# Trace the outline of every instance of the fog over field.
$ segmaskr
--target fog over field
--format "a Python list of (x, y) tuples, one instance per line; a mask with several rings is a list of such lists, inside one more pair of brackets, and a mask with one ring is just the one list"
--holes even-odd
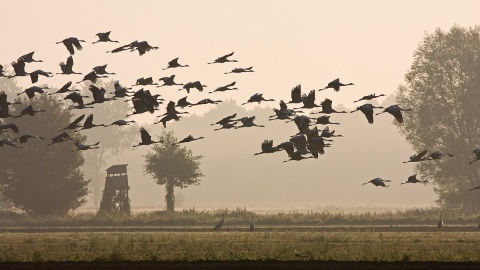
[[(368, 103), (385, 107), (396, 104), (395, 95), (413, 61), (413, 53), (426, 33), (456, 25), (467, 27), (479, 24), (480, 1), (384, 1), (378, 0), (356, 1), (99, 1), (88, 0), (78, 2), (46, 0), (42, 1), (11, 1), (2, 5), (0, 63), (11, 73), (10, 63), (22, 55), (32, 51), (44, 63), (33, 63), (29, 70), (40, 68), (55, 73), (60, 73), (59, 62), (66, 60), (69, 55), (63, 44), (54, 44), (68, 37), (84, 38), (83, 50), (76, 51), (74, 70), (87, 74), (94, 66), (108, 64), (108, 71), (117, 73), (104, 81), (116, 79), (126, 86), (133, 85), (139, 77), (152, 77), (156, 83), (160, 77), (176, 75), (175, 81), (183, 83), (199, 80), (208, 86), (202, 93), (194, 89), (188, 95), (188, 100), (194, 103), (206, 97), (224, 102), (214, 105), (205, 105), (178, 110), (191, 112), (176, 122), (169, 122), (166, 129), (174, 132), (178, 140), (190, 135), (206, 138), (183, 145), (202, 157), (200, 169), (204, 175), (199, 185), (175, 190), (176, 208), (226, 208), (245, 207), (249, 209), (309, 209), (375, 207), (421, 207), (434, 205), (437, 196), (432, 185), (399, 185), (416, 171), (411, 163), (403, 164), (415, 152), (400, 133), (391, 114), (377, 115), (373, 124), (369, 124), (362, 113), (331, 114), (331, 121), (341, 124), (328, 126), (343, 137), (334, 137), (330, 147), (318, 159), (284, 162), (289, 159), (285, 151), (255, 156), (264, 140), (273, 140), (274, 146), (287, 141), (299, 131), (294, 123), (281, 120), (268, 121), (280, 100), (290, 102), (290, 90), (300, 83), (303, 93), (322, 88), (337, 77), (344, 83), (355, 83), (336, 92), (332, 89), (316, 92), (316, 105), (326, 98), (333, 100), (333, 108), (350, 112), (364, 102), (352, 102), (371, 93), (386, 95)], [(151, 176), (144, 173), (144, 156), (152, 147), (145, 146), (129, 149), (107, 161), (104, 169), (116, 164), (127, 164), (132, 210), (158, 208), (165, 208), (165, 187), (157, 185)], [(255, 123), (267, 126), (214, 131), (218, 127), (211, 124), (234, 112), (239, 117), (255, 115)], [(86, 164), (84, 168), (86, 178), (93, 178), (87, 203), (80, 209), (97, 209), (106, 176), (92, 174)], [(160, 47), (141, 56), (136, 52), (110, 54), (105, 52), (135, 40), (147, 40), (150, 45)], [(162, 114), (168, 100), (176, 101), (188, 94), (177, 86), (162, 87), (146, 86), (153, 94), (161, 94), (166, 101), (160, 106)], [(161, 125), (152, 125), (156, 115), (146, 114), (131, 116), (156, 139), (163, 129)], [(56, 75), (50, 78), (41, 78), (40, 82), (59, 89), (67, 80), (79, 81), (84, 75)], [(111, 31), (111, 38), (120, 43), (92, 44), (96, 33)], [(377, 177), (393, 180), (388, 188), (361, 184)], [(254, 93), (263, 93), (264, 97), (276, 101), (242, 105)], [(239, 62), (207, 65), (216, 58), (234, 51), (232, 58)], [(216, 88), (236, 80), (238, 90), (208, 94)], [(190, 67), (163, 70), (169, 61), (177, 57)], [(109, 130), (99, 128), (83, 132), (92, 143), (100, 133), (108, 134)], [(223, 74), (235, 68), (252, 67), (255, 73)], [(18, 85), (25, 88), (32, 85), (28, 76), (14, 79)], [(289, 108), (300, 108), (301, 104), (289, 104)], [(140, 141), (139, 133), (131, 145)], [(77, 113), (93, 113), (95, 109)], [(317, 112), (318, 108), (304, 112)], [(404, 112), (405, 122), (409, 112)]]

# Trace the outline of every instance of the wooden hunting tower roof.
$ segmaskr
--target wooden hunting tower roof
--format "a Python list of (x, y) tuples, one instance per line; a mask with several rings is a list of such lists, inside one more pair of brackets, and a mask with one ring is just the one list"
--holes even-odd
[(119, 174), (126, 173), (127, 170), (126, 167), (129, 164), (120, 164), (118, 165), (114, 165), (106, 169), (107, 174)]

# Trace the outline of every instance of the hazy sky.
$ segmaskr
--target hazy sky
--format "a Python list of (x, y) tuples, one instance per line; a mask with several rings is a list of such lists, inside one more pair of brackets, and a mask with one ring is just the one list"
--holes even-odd
[[(125, 84), (134, 83), (137, 78), (152, 76), (156, 79), (163, 76), (176, 74), (178, 83), (199, 80), (212, 87), (217, 87), (234, 79), (243, 78), (238, 82), (241, 89), (235, 96), (242, 100), (257, 92), (277, 98), (289, 99), (289, 89), (300, 83), (305, 90), (322, 88), (330, 81), (338, 77), (345, 82), (353, 82), (357, 85), (338, 93), (326, 92), (321, 96), (330, 97), (336, 103), (350, 103), (359, 96), (373, 92), (393, 93), (402, 80), (412, 61), (413, 52), (426, 32), (432, 32), (438, 27), (446, 30), (455, 24), (468, 27), (479, 23), (478, 13), (480, 2), (476, 1), (235, 1), (85, 1), (77, 2), (44, 0), (46, 1), (12, 1), (2, 6), (2, 22), (0, 26), (3, 39), (0, 55), (0, 62), (5, 64), (28, 52), (35, 50), (35, 56), (46, 62), (26, 68), (41, 68), (48, 71), (61, 72), (58, 63), (66, 60), (69, 54), (62, 44), (54, 43), (71, 36), (87, 40), (83, 50), (74, 55), (74, 71), (86, 73), (94, 66), (109, 63), (109, 71), (118, 73), (118, 78)], [(96, 39), (94, 34), (111, 30), (111, 39), (126, 44), (135, 40), (145, 40), (161, 49), (140, 57), (135, 53), (104, 54), (105, 51), (115, 48), (116, 44), (89, 44)], [(234, 58), (240, 62), (223, 65), (205, 66), (209, 61), (235, 50)], [(168, 61), (180, 56), (180, 63), (189, 64), (193, 68), (162, 71)], [(220, 75), (233, 68), (253, 66), (256, 73)], [(57, 85), (67, 80), (59, 75)]]
[[(371, 93), (393, 94), (411, 65), (413, 53), (425, 34), (439, 28), (446, 30), (456, 24), (467, 27), (479, 24), (480, 1), (239, 1), (10, 1), (2, 5), (0, 63), (9, 67), (10, 62), (27, 52), (35, 51), (35, 58), (45, 61), (27, 65), (27, 72), (38, 68), (56, 73), (61, 71), (58, 62), (65, 61), (69, 54), (63, 45), (54, 43), (72, 36), (86, 40), (83, 50), (74, 54), (74, 70), (86, 74), (95, 66), (108, 64), (108, 71), (117, 73), (115, 78), (125, 85), (131, 85), (140, 77), (153, 77), (155, 81), (160, 77), (176, 74), (176, 81), (184, 83), (199, 80), (209, 86), (205, 91), (213, 91), (216, 87), (235, 81), (240, 90), (235, 92), (217, 93), (208, 97), (216, 99), (234, 98), (242, 102), (256, 92), (262, 92), (266, 98), (290, 100), (290, 88), (302, 84), (303, 92), (324, 87), (330, 81), (337, 78), (346, 83), (352, 82), (356, 85), (343, 88), (338, 93), (331, 90), (316, 93), (318, 101), (328, 97), (337, 105), (341, 104), (353, 109), (352, 101)], [(104, 52), (136, 40), (145, 40), (159, 49), (140, 56), (136, 53), (125, 52), (108, 55)], [(81, 75), (66, 77), (59, 75), (49, 79), (41, 77), (39, 82), (59, 87), (69, 80), (79, 80)], [(151, 89), (172, 101), (186, 95), (177, 91), (178, 87)], [(206, 63), (233, 51), (237, 63), (206, 65)], [(106, 43), (92, 44), (97, 32), (112, 31), (110, 38), (121, 43)], [(190, 68), (162, 70), (170, 60), (179, 56), (181, 64), (190, 64)], [(252, 66), (255, 72), (244, 74), (222, 74), (234, 68)], [(430, 190), (417, 204), (430, 204), (436, 198)], [(193, 91), (188, 100), (197, 101), (207, 94)], [(29, 77), (16, 79), (20, 85), (30, 86)], [(406, 144), (398, 137), (396, 143)], [(246, 105), (247, 110), (257, 105)], [(191, 111), (205, 112), (200, 108)], [(330, 199), (332, 205), (337, 201)]]

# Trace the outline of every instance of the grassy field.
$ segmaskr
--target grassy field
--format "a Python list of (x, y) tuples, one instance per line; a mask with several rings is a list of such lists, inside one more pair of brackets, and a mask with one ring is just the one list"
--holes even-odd
[(217, 233), (209, 232), (93, 232), (71, 233), (0, 233), (0, 262), (88, 261), (162, 261), (235, 260), (326, 261), (345, 261), (404, 262), (425, 261), (448, 262), (480, 262), (480, 232), (359, 232), (347, 231), (339, 232), (293, 231), (261, 231), (252, 233), (227, 231)]
[(394, 226), (414, 225), (419, 226), (436, 226), (438, 220), (441, 215), (446, 225), (459, 226), (478, 226), (480, 222), (480, 214), (465, 214), (456, 210), (444, 211), (436, 207), (429, 208), (415, 208), (403, 210), (396, 210), (360, 209), (354, 212), (350, 211), (337, 210), (333, 211), (325, 209), (319, 212), (313, 211), (299, 212), (295, 211), (279, 212), (266, 212), (258, 213), (242, 208), (230, 209), (226, 208), (211, 210), (184, 209), (179, 211), (171, 212), (166, 211), (138, 212), (127, 215), (110, 214), (106, 215), (99, 215), (95, 212), (87, 212), (58, 217), (52, 216), (46, 217), (30, 216), (25, 213), (8, 211), (0, 211), (0, 229), (8, 227), (77, 227), (134, 226), (138, 227), (149, 226), (183, 227), (188, 226), (212, 226), (220, 220), (224, 213), (226, 223), (232, 226), (244, 226), (249, 224), (252, 216), (256, 217), (254, 221), (265, 226)]

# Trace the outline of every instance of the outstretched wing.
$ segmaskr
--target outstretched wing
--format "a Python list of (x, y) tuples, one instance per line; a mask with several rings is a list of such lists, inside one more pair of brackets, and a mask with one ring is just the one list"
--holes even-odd
[(72, 40), (72, 44), (74, 45), (76, 49), (80, 50), (84, 49), (83, 48), (80, 43), (78, 39), (76, 39), (76, 38)]
[(88, 127), (93, 125), (93, 114), (90, 114), (85, 121), (84, 126), (84, 127)]
[(227, 85), (224, 86), (226, 87), (230, 87), (235, 85), (236, 83), (236, 81), (233, 82)]
[(140, 128), (141, 137), (141, 141), (143, 142), (147, 142), (151, 141), (151, 137), (149, 133), (142, 127), (143, 128)]
[(85, 116), (85, 114), (82, 115), (76, 118), (73, 122), (68, 125), (70, 126), (74, 126), (78, 125), (79, 122), (82, 121)]
[(221, 57), (219, 57), (214, 61), (223, 61), (228, 60), (226, 59), (234, 54), (234, 52), (231, 53), (226, 55), (225, 55)]
[(301, 98), (301, 86), (300, 84), (291, 89), (291, 96), (292, 102), (296, 103), (300, 103), (302, 99)]
[(426, 155), (426, 154), (428, 150), (425, 150), (421, 152), (416, 155), (417, 158), (421, 158)]
[(264, 152), (269, 150), (273, 148), (273, 140), (264, 140), (261, 146), (262, 151)]
[(178, 60), (179, 58), (178, 57), (174, 59), (169, 62), (168, 63), (169, 66), (178, 66)]

